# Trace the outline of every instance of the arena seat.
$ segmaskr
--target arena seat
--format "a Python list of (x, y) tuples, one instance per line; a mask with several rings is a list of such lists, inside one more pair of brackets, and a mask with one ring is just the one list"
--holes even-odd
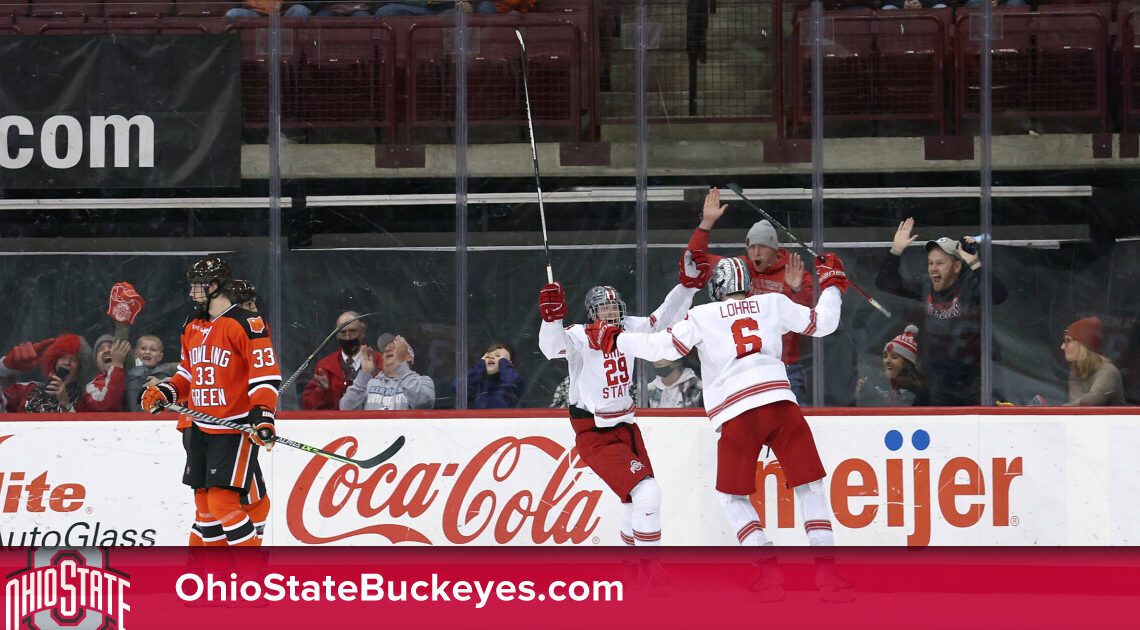
[(394, 72), (395, 40), (391, 27), (368, 18), (334, 18), (338, 21), (318, 28), (305, 28), (297, 30), (297, 40), (302, 64), (298, 67), (296, 120), (290, 120), (291, 126), (322, 127), (389, 127), (394, 130), (395, 120)]

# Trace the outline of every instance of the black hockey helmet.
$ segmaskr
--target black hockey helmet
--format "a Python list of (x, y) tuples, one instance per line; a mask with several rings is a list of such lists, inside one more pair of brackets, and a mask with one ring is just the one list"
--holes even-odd
[(206, 284), (214, 282), (221, 286), (233, 277), (229, 266), (222, 258), (216, 256), (198, 260), (187, 270), (187, 281), (192, 284)]
[(251, 281), (243, 279), (234, 279), (229, 282), (229, 287), (226, 293), (231, 302), (241, 305), (257, 299), (257, 291), (255, 286)]
[(232, 273), (228, 265), (222, 258), (216, 256), (198, 260), (187, 270), (187, 280), (192, 285), (203, 285), (216, 284), (217, 288), (212, 291), (206, 290), (206, 301), (197, 304), (198, 311), (202, 313), (207, 312), (210, 301), (229, 290), (229, 286), (232, 281)]

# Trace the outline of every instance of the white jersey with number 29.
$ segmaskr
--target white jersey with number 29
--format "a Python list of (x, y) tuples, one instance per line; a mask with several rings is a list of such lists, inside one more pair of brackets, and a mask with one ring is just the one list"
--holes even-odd
[[(548, 359), (565, 358), (568, 363), (570, 382), (568, 396), (569, 403), (593, 413), (597, 427), (611, 427), (617, 424), (634, 422), (634, 402), (630, 392), (634, 365), (634, 361), (618, 351), (606, 354), (589, 346), (583, 325), (577, 324), (564, 328), (560, 322), (542, 322), (539, 335), (539, 347)], [(642, 332), (665, 331), (667, 327), (680, 320), (690, 306), (697, 290), (677, 285), (670, 292), (659, 308), (649, 317), (627, 316), (622, 323), (623, 330)]]
[(838, 288), (830, 287), (823, 292), (814, 309), (798, 305), (782, 294), (771, 293), (756, 295), (740, 300), (729, 299), (693, 307), (684, 319), (665, 332), (645, 334), (623, 332), (618, 338), (617, 349), (626, 355), (649, 360), (678, 359), (696, 348), (700, 359), (707, 415), (717, 429), (726, 421), (750, 409), (781, 400), (795, 401), (782, 360), (782, 335), (788, 331), (821, 338), (837, 329), (840, 316), (841, 296)]

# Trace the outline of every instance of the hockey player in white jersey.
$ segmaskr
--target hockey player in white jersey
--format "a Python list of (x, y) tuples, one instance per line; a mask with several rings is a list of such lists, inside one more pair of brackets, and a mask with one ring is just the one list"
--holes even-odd
[[(687, 316), (668, 331), (648, 334), (623, 331), (602, 321), (591, 325), (586, 332), (594, 349), (648, 360), (677, 359), (696, 349), (700, 359), (707, 415), (719, 434), (716, 489), (720, 503), (742, 546), (770, 545), (748, 497), (756, 491), (756, 464), (763, 446), (771, 446), (800, 502), (810, 546), (830, 546), (835, 543), (822, 478), (826, 475), (809, 428), (791, 390), (781, 358), (782, 335), (789, 331), (812, 336), (824, 336), (836, 330), (840, 318), (841, 294), (849, 284), (840, 259), (831, 253), (815, 261), (821, 293), (815, 308), (798, 305), (780, 293), (749, 295), (750, 279), (747, 267), (738, 258), (722, 258), (716, 265), (708, 287), (714, 302), (691, 308)], [(848, 600), (852, 585), (835, 570), (833, 557), (817, 560), (817, 583), (825, 600)], [(761, 563), (751, 588), (782, 596), (781, 579), (773, 563)]]
[[(591, 348), (582, 324), (562, 326), (566, 314), (565, 297), (560, 283), (545, 285), (539, 294), (540, 312), (543, 319), (539, 336), (540, 349), (548, 359), (566, 359), (569, 365), (569, 411), (580, 457), (618, 496), (624, 505), (625, 514), (620, 529), (621, 539), (628, 545), (661, 545), (660, 515), (661, 495), (641, 433), (635, 422), (633, 398), (630, 394), (633, 360), (617, 351), (602, 352)], [(588, 292), (585, 302), (588, 321), (605, 322), (619, 329), (642, 332), (663, 331), (679, 320), (690, 307), (695, 293), (708, 280), (711, 270), (705, 254), (686, 250), (681, 259), (680, 284), (672, 289), (660, 307), (649, 317), (628, 316), (620, 294), (612, 286), (595, 286)]]

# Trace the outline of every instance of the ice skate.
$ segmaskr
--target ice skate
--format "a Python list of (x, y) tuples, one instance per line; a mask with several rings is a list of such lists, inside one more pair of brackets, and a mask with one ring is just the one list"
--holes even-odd
[(854, 584), (839, 572), (833, 558), (816, 560), (816, 575), (815, 582), (820, 594), (821, 601), (829, 603), (846, 603), (854, 600)]
[(757, 561), (755, 573), (748, 583), (747, 587), (749, 591), (756, 593), (759, 600), (763, 602), (771, 602), (782, 601), (786, 596), (783, 588), (784, 578), (774, 558)]

